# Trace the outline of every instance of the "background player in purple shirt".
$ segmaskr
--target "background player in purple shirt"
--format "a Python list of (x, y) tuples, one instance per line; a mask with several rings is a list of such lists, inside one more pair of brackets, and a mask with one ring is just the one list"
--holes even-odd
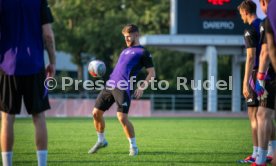
[(256, 117), (258, 106), (258, 101), (256, 93), (254, 91), (255, 82), (256, 78), (256, 73), (258, 69), (259, 60), (260, 46), (259, 42), (260, 38), (259, 26), (261, 21), (256, 15), (256, 5), (253, 1), (249, 0), (244, 0), (238, 7), (239, 12), (244, 23), (249, 24), (249, 28), (245, 29), (244, 33), (244, 37), (246, 50), (246, 56), (245, 71), (243, 83), (243, 94), (247, 102), (248, 110), (248, 114), (250, 121), (252, 133), (253, 151), (252, 155), (248, 156), (244, 160), (240, 160), (241, 163), (248, 162), (254, 162), (257, 155), (258, 146), (257, 133), (257, 117)]
[(267, 34), (267, 39), (269, 50), (269, 54), (275, 73), (276, 71), (276, 47), (275, 49), (276, 43), (276, 9), (276, 0), (268, 0), (269, 2), (267, 14), (268, 19), (267, 24), (267, 31), (266, 36)]
[[(140, 45), (139, 40), (139, 31), (137, 26), (132, 24), (128, 24), (123, 28), (122, 33), (125, 39), (126, 44), (128, 48), (124, 49), (121, 54), (115, 67), (106, 85), (106, 89), (102, 90), (98, 96), (96, 102), (94, 109), (93, 108), (94, 125), (97, 131), (98, 139), (96, 143), (87, 153), (93, 154), (99, 149), (107, 146), (108, 144), (105, 138), (104, 132), (105, 126), (103, 115), (105, 111), (109, 109), (111, 105), (115, 102), (117, 105), (117, 117), (120, 122), (129, 141), (130, 145), (130, 151), (129, 155), (134, 156), (138, 155), (138, 148), (136, 144), (136, 140), (135, 135), (134, 128), (132, 124), (128, 118), (128, 114), (131, 100), (130, 91), (130, 77), (135, 75), (140, 71), (142, 67), (145, 67), (147, 72), (148, 73), (144, 83), (141, 87), (135, 90), (134, 95), (136, 98), (140, 98), (143, 94), (144, 86), (149, 83), (151, 79), (155, 78), (155, 70), (153, 66), (152, 58), (149, 52), (145, 48)], [(120, 84), (120, 82), (125, 82), (125, 84)]]
[[(267, 28), (263, 25), (266, 19), (260, 24), (260, 32), (261, 36), (260, 40), (261, 48), (260, 59), (255, 90), (258, 96), (259, 101), (259, 105), (257, 114), (258, 130), (258, 155), (255, 162), (251, 165), (265, 165), (267, 161), (271, 161), (273, 153), (276, 147), (275, 134), (274, 118), (275, 100), (275, 90), (273, 85), (274, 77), (275, 79), (275, 74), (269, 60), (267, 42), (265, 33)], [(267, 8), (268, 2), (265, 0), (260, 0), (260, 5), (263, 12), (267, 15)], [(267, 147), (269, 140), (271, 140), (270, 143), (270, 148)]]
[[(268, 47), (269, 55), (270, 59), (274, 69), (274, 72), (276, 72), (276, 9), (276, 0), (266, 0), (269, 1), (267, 12), (267, 16), (268, 18), (266, 22), (267, 31), (266, 34)], [(273, 156), (272, 165), (275, 166), (276, 166), (276, 153), (274, 152)], [(275, 77), (274, 86), (275, 88), (276, 84), (276, 79)], [(276, 91), (273, 93), (276, 94)]]
[(4, 166), (8, 166), (12, 165), (12, 152), (14, 140), (13, 127), (15, 119), (15, 115), (20, 113), (22, 97), (28, 113), (32, 115), (35, 128), (35, 141), (37, 149), (38, 166), (43, 166), (47, 164), (47, 131), (44, 111), (50, 108), (48, 98), (48, 93), (44, 85), (44, 81), (46, 77), (43, 52), (44, 48), (44, 42), (48, 52), (50, 64), (46, 67), (47, 75), (53, 77), (55, 73), (55, 54), (54, 35), (51, 26), (53, 19), (46, 0), (0, 0), (0, 106), (2, 123), (1, 126), (1, 139), (2, 161)]

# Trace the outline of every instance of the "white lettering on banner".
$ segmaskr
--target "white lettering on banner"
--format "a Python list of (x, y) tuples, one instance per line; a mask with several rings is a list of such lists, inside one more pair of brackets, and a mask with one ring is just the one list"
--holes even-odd
[(234, 29), (235, 25), (234, 22), (230, 21), (203, 21), (203, 29), (207, 30), (208, 29), (215, 29), (219, 30), (224, 29), (230, 30)]

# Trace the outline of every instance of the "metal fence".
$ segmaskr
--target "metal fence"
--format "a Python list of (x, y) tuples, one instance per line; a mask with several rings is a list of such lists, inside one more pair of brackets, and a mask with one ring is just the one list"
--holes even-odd
[[(163, 111), (193, 111), (193, 103), (194, 103), (193, 99), (193, 95), (181, 95), (167, 94), (165, 95), (156, 94), (152, 95), (145, 96), (145, 98), (151, 99), (152, 108), (153, 112), (154, 110)], [(218, 95), (218, 111), (231, 111), (231, 106), (232, 102), (231, 99), (231, 95)], [(203, 111), (207, 111), (207, 95), (203, 95)], [(241, 111), (245, 111), (246, 109), (246, 105), (243, 99), (241, 99)]]
[[(186, 95), (166, 94), (147, 94), (142, 97), (142, 99), (149, 99), (151, 102), (151, 110), (154, 111), (193, 111), (193, 95)], [(218, 111), (231, 111), (231, 95), (218, 95), (218, 107)], [(85, 93), (81, 94), (71, 94), (66, 93), (62, 94), (52, 94), (51, 93), (50, 98), (87, 98), (96, 99), (97, 95), (98, 94), (89, 94)], [(207, 111), (207, 95), (203, 95), (203, 111)], [(243, 98), (241, 98), (241, 111), (245, 111), (246, 109), (246, 104)]]

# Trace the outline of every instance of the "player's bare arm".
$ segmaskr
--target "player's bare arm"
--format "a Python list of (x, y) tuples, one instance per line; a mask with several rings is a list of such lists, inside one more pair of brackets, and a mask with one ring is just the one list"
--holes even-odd
[(52, 29), (51, 24), (44, 24), (42, 27), (43, 33), (43, 37), (46, 49), (47, 50), (50, 64), (48, 65), (46, 69), (47, 73), (47, 76), (52, 77), (55, 75), (55, 67), (56, 63), (55, 50), (55, 43), (54, 34)]
[(249, 84), (250, 74), (251, 74), (253, 69), (255, 56), (256, 48), (248, 48), (246, 51), (246, 56), (247, 54), (246, 58), (245, 71), (243, 83), (243, 94), (245, 98), (248, 98), (250, 94), (249, 93)]
[(265, 73), (268, 68), (270, 60), (269, 59), (268, 50), (268, 46), (265, 42), (264, 44), (262, 44), (261, 48), (260, 59), (258, 72), (261, 73)]
[(266, 33), (267, 40), (268, 46), (269, 56), (273, 67), (276, 72), (276, 49), (274, 45), (274, 40), (275, 42), (274, 38), (274, 34), (272, 33)]
[[(146, 69), (147, 73), (147, 78), (146, 76), (145, 83), (147, 84), (151, 83), (150, 80), (154, 78), (155, 78), (155, 71), (154, 67), (151, 67)], [(141, 97), (143, 95), (143, 91), (145, 84), (142, 84), (140, 88), (139, 86), (135, 91), (134, 95), (137, 99)]]

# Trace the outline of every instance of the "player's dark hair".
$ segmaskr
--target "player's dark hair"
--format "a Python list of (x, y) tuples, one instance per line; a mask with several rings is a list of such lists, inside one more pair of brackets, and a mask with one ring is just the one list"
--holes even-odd
[(241, 11), (241, 9), (246, 11), (247, 12), (251, 14), (256, 14), (256, 4), (251, 0), (245, 0), (237, 7), (239, 11), (240, 9)]
[(139, 30), (137, 26), (133, 24), (127, 24), (127, 26), (126, 24), (122, 30), (122, 33), (130, 33), (139, 32)]

